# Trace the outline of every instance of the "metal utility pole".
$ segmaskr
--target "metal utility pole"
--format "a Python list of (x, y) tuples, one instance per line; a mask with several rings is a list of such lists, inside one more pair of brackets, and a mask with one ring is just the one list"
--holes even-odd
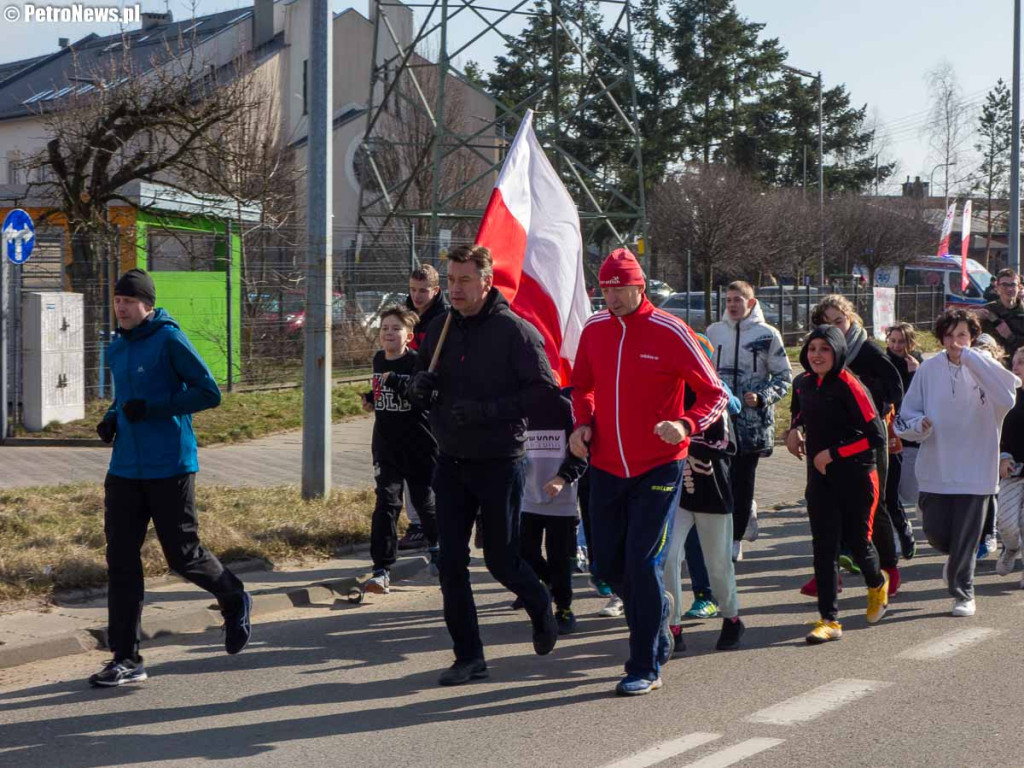
[(824, 171), (823, 128), (823, 85), (822, 74), (820, 69), (817, 74), (818, 88), (818, 128), (819, 150), (819, 219), (820, 241), (820, 285), (824, 286), (826, 281), (825, 268), (825, 246), (824, 223)]
[[(819, 217), (820, 255), (819, 261), (820, 285), (825, 285), (825, 256), (824, 215), (824, 161), (823, 138), (823, 85), (822, 74), (820, 70), (816, 74), (787, 65), (782, 64), (780, 68), (806, 78), (817, 81), (818, 89), (818, 152)], [(805, 189), (806, 187), (806, 144), (804, 148), (805, 156)]]
[(305, 499), (324, 498), (331, 490), (331, 361), (332, 251), (332, 153), (331, 142), (332, 84), (332, 16), (328, 0), (310, 0), (310, 41), (307, 178), (307, 275), (304, 338), (302, 494)]
[(1012, 112), (1011, 179), (1010, 210), (1010, 220), (1008, 266), (1019, 272), (1020, 266), (1020, 146), (1021, 118), (1020, 92), (1021, 26), (1021, 0), (1014, 0), (1014, 6)]

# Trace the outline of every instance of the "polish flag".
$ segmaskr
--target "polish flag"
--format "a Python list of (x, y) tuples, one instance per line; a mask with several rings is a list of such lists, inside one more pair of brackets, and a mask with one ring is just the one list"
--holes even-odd
[(564, 386), (568, 385), (583, 325), (591, 313), (591, 305), (585, 289), (581, 230), (576, 206), (545, 154), (533, 130), (533, 112), (529, 109), (512, 143), (480, 225), (476, 243), (488, 247), (493, 257), (494, 283), (510, 303), (513, 311), (534, 325), (543, 337), (548, 358), (554, 372)]
[(968, 269), (968, 256), (970, 248), (972, 220), (972, 201), (968, 200), (964, 207), (962, 215), (962, 229), (961, 236), (962, 240), (961, 255), (961, 291), (965, 292), (969, 286)]
[(937, 255), (941, 258), (949, 256), (949, 241), (955, 217), (956, 209), (956, 202), (954, 201), (948, 208), (941, 232), (939, 246)]

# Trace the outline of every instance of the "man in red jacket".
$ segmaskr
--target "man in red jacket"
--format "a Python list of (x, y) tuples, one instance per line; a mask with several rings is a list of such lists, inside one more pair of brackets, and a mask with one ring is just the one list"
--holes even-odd
[[(599, 282), (608, 307), (588, 319), (581, 336), (573, 373), (575, 428), (569, 445), (574, 454), (591, 462), (592, 566), (595, 578), (608, 582), (624, 601), (630, 634), (630, 655), (616, 692), (622, 695), (642, 695), (661, 687), (660, 668), (672, 655), (673, 641), (668, 625), (670, 607), (664, 593), (662, 573), (690, 435), (702, 432), (724, 414), (729, 399), (688, 325), (655, 307), (646, 299), (644, 274), (632, 253), (621, 248), (609, 255), (599, 271)], [(684, 413), (684, 395), (687, 385), (697, 397), (693, 407)]]

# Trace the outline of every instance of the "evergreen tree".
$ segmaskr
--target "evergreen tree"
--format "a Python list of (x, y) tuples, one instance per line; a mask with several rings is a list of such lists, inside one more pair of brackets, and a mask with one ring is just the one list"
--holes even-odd
[(986, 199), (987, 220), (985, 266), (988, 270), (990, 259), (990, 248), (993, 225), (992, 200), (996, 197), (1006, 197), (1010, 166), (1010, 154), (1012, 134), (1012, 117), (1011, 94), (1003, 80), (999, 79), (993, 89), (987, 95), (978, 121), (978, 142), (974, 148), (983, 156), (973, 189), (982, 193)]

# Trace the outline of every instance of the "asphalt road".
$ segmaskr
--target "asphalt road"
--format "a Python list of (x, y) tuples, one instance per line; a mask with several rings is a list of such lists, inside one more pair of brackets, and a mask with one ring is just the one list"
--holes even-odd
[(256, 624), (253, 645), (238, 657), (226, 657), (217, 634), (196, 635), (145, 649), (150, 681), (114, 690), (92, 691), (83, 680), (105, 659), (97, 653), (0, 671), (0, 766), (74, 768), (101, 766), (287, 766), (291, 768), (436, 766), (682, 768), (817, 766), (1020, 766), (1024, 593), (1018, 589), (1020, 571), (1011, 579), (994, 576), (994, 556), (980, 564), (977, 617), (957, 620), (948, 614), (952, 602), (939, 581), (941, 561), (928, 547), (904, 568), (904, 587), (882, 624), (869, 628), (862, 618), (866, 592), (859, 578), (848, 576), (841, 600), (845, 634), (841, 642), (811, 648), (802, 641), (815, 605), (796, 591), (809, 574), (810, 554), (806, 521), (799, 509), (762, 516), (762, 536), (738, 567), (743, 614), (749, 626), (742, 651), (714, 652), (720, 621), (690, 622), (684, 631), (689, 650), (666, 665), (664, 689), (645, 697), (622, 699), (612, 695), (626, 651), (624, 620), (595, 617), (603, 602), (577, 577), (579, 630), (543, 659), (532, 654), (528, 621), (507, 607), (511, 597), (488, 578), (477, 558), (475, 579), (491, 679), (452, 689), (435, 685), (437, 673), (452, 661), (437, 589), (426, 577), (396, 585), (392, 594), (357, 608), (343, 603), (292, 610)]

